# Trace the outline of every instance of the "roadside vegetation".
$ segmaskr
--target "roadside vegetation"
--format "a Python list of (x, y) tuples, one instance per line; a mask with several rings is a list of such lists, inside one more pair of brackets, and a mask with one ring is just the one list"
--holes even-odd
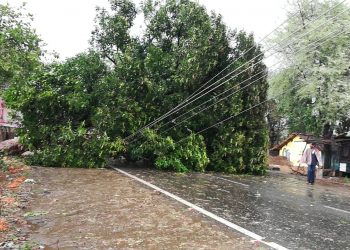
[[(211, 170), (232, 173), (264, 174), (266, 170), (270, 128), (270, 140), (278, 141), (287, 128), (301, 132), (319, 132), (326, 129), (346, 128), (349, 115), (346, 110), (348, 97), (349, 34), (345, 33), (309, 54), (295, 56), (294, 51), (304, 44), (322, 35), (316, 31), (302, 41), (293, 44), (287, 49), (276, 47), (277, 52), (285, 57), (284, 69), (274, 74), (270, 83), (272, 97), (282, 89), (290, 88), (297, 84), (304, 84), (289, 96), (267, 102), (268, 94), (267, 68), (262, 61), (264, 54), (260, 45), (256, 43), (254, 36), (243, 31), (231, 30), (225, 25), (220, 15), (208, 11), (202, 6), (190, 0), (144, 1), (140, 7), (129, 0), (110, 0), (110, 9), (96, 8), (95, 27), (91, 35), (91, 45), (90, 50), (63, 61), (43, 62), (43, 43), (31, 27), (30, 16), (26, 15), (24, 9), (15, 10), (6, 5), (1, 5), (0, 34), (0, 81), (6, 87), (2, 94), (8, 106), (17, 112), (17, 118), (21, 125), (18, 133), (24, 146), (34, 153), (30, 163), (48, 166), (79, 167), (104, 167), (108, 157), (125, 157), (130, 160), (146, 159), (159, 169), (184, 172), (189, 170), (200, 171)], [(298, 8), (292, 9), (292, 13), (299, 12), (301, 16), (295, 15), (285, 29), (276, 35), (270, 42), (275, 45), (303, 22), (307, 30), (307, 20), (338, 2), (298, 1)], [(148, 125), (169, 111), (199, 89), (204, 89), (219, 80), (223, 83), (209, 94), (190, 102), (182, 109), (150, 126)], [(135, 33), (135, 19), (138, 15), (144, 18), (144, 28)], [(344, 21), (327, 27), (334, 30), (349, 19), (348, 11), (339, 16)], [(217, 102), (220, 94), (231, 89), (234, 93), (221, 102)], [(241, 73), (223, 77), (238, 68)], [(342, 4), (334, 13), (339, 12), (348, 7)], [(235, 117), (223, 123), (217, 123), (230, 117)], [(247, 86), (246, 80), (255, 83)], [(300, 67), (294, 69), (295, 61)], [(200, 108), (195, 107), (201, 104), (206, 104)], [(254, 108), (259, 102), (264, 104)]]
[[(269, 104), (270, 141), (272, 145), (277, 143), (288, 133), (296, 132), (309, 133), (329, 140), (335, 130), (339, 134), (350, 131), (350, 115), (349, 111), (350, 99), (350, 67), (350, 35), (349, 31), (350, 23), (350, 6), (342, 1), (330, 1), (302, 0), (294, 2), (291, 6), (291, 14), (285, 29), (278, 31), (270, 41), (270, 46), (275, 46), (275, 51), (281, 60), (281, 69), (273, 74), (269, 82), (270, 83), (269, 96), (276, 96), (286, 89), (291, 89), (290, 95), (281, 95)], [(279, 44), (281, 40), (291, 35), (301, 37), (293, 40), (287, 49), (283, 49)], [(297, 53), (298, 50), (308, 44), (318, 45), (312, 50), (302, 53)], [(304, 27), (299, 32), (295, 32), (299, 27)], [(315, 21), (315, 17), (322, 16)]]
[[(13, 56), (23, 56), (31, 52), (30, 62), (18, 70), (29, 74), (11, 74), (1, 81), (9, 84), (3, 95), (9, 108), (19, 112), (21, 127), (18, 132), (24, 145), (36, 154), (31, 158), (32, 163), (48, 166), (97, 167), (104, 166), (106, 158), (122, 154), (130, 160), (147, 159), (160, 169), (180, 171), (203, 171), (208, 169), (233, 173), (263, 174), (266, 166), (267, 136), (267, 126), (264, 118), (265, 108), (252, 110), (221, 126), (214, 127), (201, 134), (194, 133), (227, 117), (232, 116), (252, 106), (254, 102), (265, 101), (267, 90), (267, 80), (261, 77), (258, 83), (238, 92), (223, 102), (172, 129), (168, 129), (174, 124), (167, 125), (171, 117), (137, 135), (132, 142), (122, 140), (168, 111), (183, 100), (226, 67), (224, 74), (255, 57), (256, 62), (263, 58), (260, 47), (255, 42), (253, 36), (242, 31), (231, 30), (224, 24), (220, 15), (207, 12), (205, 8), (191, 1), (146, 1), (138, 7), (128, 0), (110, 0), (111, 10), (97, 9), (95, 28), (92, 32), (90, 51), (61, 62), (44, 63), (40, 61), (41, 49), (40, 39), (30, 27), (30, 21), (17, 22), (19, 16), (24, 16), (23, 10), (16, 11), (7, 6), (2, 6), (3, 14), (1, 23), (6, 25), (2, 41), (16, 30), (23, 35), (13, 38), (20, 43), (26, 38), (30, 40), (21, 45), (31, 44), (15, 51)], [(230, 80), (215, 90), (217, 94), (266, 69), (264, 63), (257, 63), (255, 67)], [(138, 14), (143, 14), (146, 26), (141, 34), (133, 36), (131, 30)], [(207, 100), (209, 105), (214, 103), (213, 95), (208, 95), (194, 103), (181, 113)], [(228, 67), (231, 62), (252, 46), (251, 51)]]

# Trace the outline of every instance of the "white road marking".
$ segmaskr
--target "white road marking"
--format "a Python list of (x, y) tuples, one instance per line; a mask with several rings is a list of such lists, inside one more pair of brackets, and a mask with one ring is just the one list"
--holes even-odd
[(247, 187), (249, 187), (249, 185), (234, 181), (220, 177), (214, 176), (215, 178), (225, 180), (225, 181), (233, 183)]
[(340, 209), (328, 206), (324, 206), (324, 207), (338, 211), (350, 214), (350, 212), (345, 210)]
[(288, 249), (273, 242), (267, 242), (263, 241), (263, 237), (252, 232), (231, 222), (212, 213), (187, 201), (175, 195), (156, 186), (135, 176), (128, 173), (127, 172), (120, 169), (116, 168), (113, 167), (113, 169), (133, 179), (138, 181), (151, 188), (162, 193), (167, 196), (168, 196), (185, 205), (207, 216), (227, 226), (256, 240), (266, 245), (278, 250), (288, 250)]

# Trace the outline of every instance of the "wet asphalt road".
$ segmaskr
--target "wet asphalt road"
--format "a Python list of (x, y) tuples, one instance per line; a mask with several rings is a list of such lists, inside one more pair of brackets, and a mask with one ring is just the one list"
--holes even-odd
[(262, 177), (244, 176), (227, 176), (229, 175), (196, 173), (182, 174), (159, 171), (152, 169), (128, 167), (122, 169), (132, 174), (180, 197), (225, 219), (264, 237), (266, 241), (276, 243), (290, 249), (350, 249), (350, 186), (336, 186), (316, 184), (311, 186), (306, 183), (305, 177), (299, 177), (275, 173), (271, 173), (267, 176)]

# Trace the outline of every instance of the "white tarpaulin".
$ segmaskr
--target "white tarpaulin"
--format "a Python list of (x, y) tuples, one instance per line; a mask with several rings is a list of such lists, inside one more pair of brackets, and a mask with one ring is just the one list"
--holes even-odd
[(346, 168), (347, 164), (345, 163), (340, 163), (340, 169), (338, 169), (342, 172), (346, 172)]

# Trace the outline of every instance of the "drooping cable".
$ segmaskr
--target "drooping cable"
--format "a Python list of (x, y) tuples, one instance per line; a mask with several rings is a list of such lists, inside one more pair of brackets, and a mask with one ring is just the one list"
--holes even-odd
[[(223, 79), (231, 75), (239, 69), (246, 65), (257, 58), (263, 55), (263, 53), (260, 53), (260, 54), (256, 56), (231, 72), (222, 78), (218, 80), (212, 84), (185, 101), (181, 103), (176, 107), (169, 111), (152, 122), (143, 127), (134, 133), (124, 138), (124, 140), (128, 140), (138, 134), (145, 129), (153, 126), (174, 113), (177, 112), (205, 95), (211, 92), (222, 85), (223, 84), (216, 86), (205, 93), (198, 97), (198, 95), (199, 95), (210, 88), (217, 83)], [(332, 10), (334, 9), (345, 1), (342, 1), (328, 10), (324, 13), (320, 15), (308, 24), (314, 23), (315, 22), (322, 17)], [(290, 35), (287, 37), (283, 39), (283, 41), (288, 39), (292, 36), (304, 28), (301, 27), (301, 28), (295, 31)], [(304, 36), (322, 25), (325, 25), (322, 23), (302, 35), (303, 36)], [(344, 12), (344, 11), (340, 13), (328, 20), (326, 20), (327, 22), (333, 19), (337, 16)], [(267, 51), (273, 49), (276, 45), (267, 49)], [(271, 56), (276, 53), (273, 53)], [(255, 65), (258, 63), (254, 64)]]
[[(193, 133), (194, 135), (202, 133), (212, 128), (222, 124), (236, 117), (261, 105), (262, 105), (267, 102), (274, 99), (287, 93), (287, 91), (285, 91), (279, 94), (274, 97), (268, 98), (265, 100), (242, 111), (237, 114), (233, 115), (218, 122), (197, 132)], [(298, 84), (287, 90), (292, 90), (299, 86), (302, 83), (300, 83)], [(186, 137), (178, 141), (176, 142), (179, 143), (185, 140), (186, 140), (187, 137)], [(339, 34), (343, 33), (345, 32), (341, 32)]]
[[(270, 73), (266, 73), (262, 76), (261, 76), (248, 84), (220, 99), (211, 104), (212, 105), (207, 106), (189, 117), (185, 118), (187, 119), (182, 120), (166, 130), (161, 133), (161, 134), (166, 132), (173, 128), (174, 128), (186, 121), (201, 113), (206, 110), (207, 110), (216, 104), (224, 100), (238, 92), (250, 86), (255, 83), (269, 74)], [(262, 73), (264, 71), (260, 71), (242, 82), (237, 84), (221, 93), (219, 95), (214, 97), (199, 105), (198, 105), (185, 113), (175, 118), (177, 120), (182, 117), (196, 109), (203, 106), (211, 101), (224, 94), (232, 90), (238, 86), (250, 80), (254, 77)], [(342, 29), (339, 33), (339, 31), (334, 31), (321, 38), (316, 41), (309, 44), (302, 49), (303, 50), (320, 41), (326, 39), (326, 40), (321, 43), (315, 45), (319, 46), (326, 42), (330, 39), (335, 37), (340, 34), (345, 32)], [(272, 65), (269, 67), (273, 67), (276, 65), (280, 63), (278, 62), (277, 62)], [(166, 125), (172, 122), (170, 122), (163, 124)], [(160, 129), (161, 128), (157, 128), (156, 131)], [(306, 53), (308, 52), (307, 50)]]
[[(180, 125), (186, 121), (190, 119), (208, 109), (218, 103), (226, 99), (239, 91), (248, 87), (264, 77), (269, 73), (265, 73), (263, 76), (261, 76), (243, 87), (218, 100), (210, 105), (198, 111), (189, 117), (188, 117), (183, 120), (182, 120), (166, 130), (160, 133), (162, 134)], [(330, 33), (307, 45), (298, 51), (298, 52), (302, 52), (306, 53), (309, 51), (302, 51), (313, 45), (316, 47), (311, 48), (311, 51), (315, 49), (317, 47), (323, 44), (329, 40), (345, 32), (346, 30), (341, 29), (343, 30), (338, 31), (334, 31)], [(256, 76), (265, 72), (261, 71), (240, 83), (227, 90), (220, 94), (221, 95), (233, 89), (237, 86), (240, 85)], [(195, 107), (181, 116), (181, 117), (186, 114), (189, 113), (195, 109), (203, 105), (218, 97), (215, 97)], [(272, 67), (278, 64), (280, 62), (276, 62), (275, 64), (270, 67)], [(324, 40), (323, 42), (319, 43), (318, 42), (322, 40)], [(132, 143), (137, 140), (135, 140), (130, 143)]]

